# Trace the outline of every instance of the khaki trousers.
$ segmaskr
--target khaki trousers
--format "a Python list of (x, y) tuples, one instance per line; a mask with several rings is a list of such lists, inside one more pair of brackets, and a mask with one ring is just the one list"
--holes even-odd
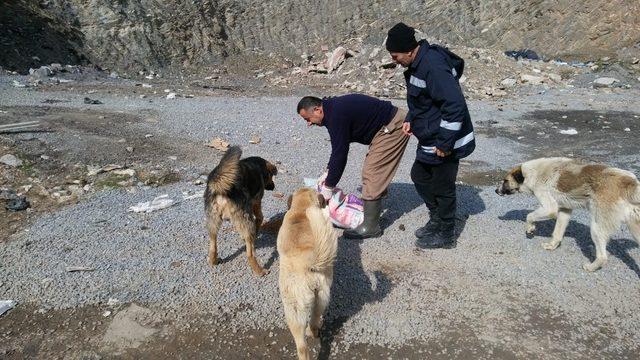
[(398, 109), (396, 114), (389, 124), (384, 127), (374, 136), (365, 159), (362, 172), (362, 196), (363, 200), (375, 200), (380, 198), (386, 190), (395, 174), (410, 138), (402, 133), (402, 126), (407, 112), (402, 109)]

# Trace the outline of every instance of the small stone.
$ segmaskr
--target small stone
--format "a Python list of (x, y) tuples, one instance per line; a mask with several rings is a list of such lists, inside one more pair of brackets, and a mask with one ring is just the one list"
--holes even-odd
[(261, 138), (259, 136), (255, 135), (253, 135), (249, 141), (249, 143), (254, 144), (259, 144), (261, 142)]
[(103, 104), (100, 100), (90, 99), (92, 98), (86, 97), (84, 99), (84, 103), (87, 104)]
[(500, 84), (501, 85), (505, 87), (511, 87), (515, 85), (517, 81), (514, 79), (508, 78), (501, 81)]
[(550, 73), (546, 75), (548, 76), (548, 78), (555, 82), (560, 82), (562, 81), (562, 77), (559, 75), (554, 73)]
[(102, 314), (103, 317), (109, 317), (111, 315), (111, 311), (107, 310), (108, 311), (104, 311)]
[(166, 95), (166, 99), (175, 99), (177, 95), (176, 93), (170, 93)]
[(127, 148), (126, 146), (126, 151), (130, 153), (132, 153), (134, 150), (134, 148), (130, 146), (128, 146)]
[(26, 209), (30, 207), (30, 203), (27, 201), (26, 197), (18, 197), (18, 198), (10, 200), (6, 203), (5, 207), (7, 210), (14, 211), (21, 211)]
[(520, 78), (521, 78), (521, 81), (525, 83), (529, 83), (533, 85), (538, 85), (544, 82), (544, 78), (537, 76), (530, 75), (526, 74), (522, 74)]
[(6, 165), (14, 167), (18, 167), (22, 165), (23, 161), (11, 154), (7, 154), (1, 157), (0, 158), (0, 163), (2, 163)]
[(610, 87), (614, 85), (615, 83), (619, 82), (619, 80), (614, 78), (608, 77), (600, 77), (602, 78), (597, 78), (593, 83), (593, 87), (596, 88)]
[(628, 128), (624, 128), (625, 133), (626, 132), (630, 132), (631, 130), (631, 129), (627, 127)]
[(400, 224), (399, 226), (399, 230), (404, 231), (406, 230), (406, 228), (404, 224)]

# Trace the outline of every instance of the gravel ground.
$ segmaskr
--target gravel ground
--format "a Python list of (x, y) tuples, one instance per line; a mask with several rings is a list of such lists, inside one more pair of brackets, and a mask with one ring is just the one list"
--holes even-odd
[[(585, 146), (582, 156), (626, 165), (631, 170), (640, 168), (639, 143), (631, 141), (616, 149), (614, 130), (596, 127), (573, 138), (544, 137), (529, 119), (536, 110), (558, 111), (562, 114), (582, 109), (595, 116), (625, 110), (625, 121), (634, 133), (640, 132), (640, 105), (637, 90), (605, 92), (586, 89), (523, 93), (519, 100), (469, 103), (477, 129), (477, 151), (462, 163), (459, 189), (459, 237), (456, 249), (414, 252), (413, 231), (428, 219), (410, 180), (409, 172), (417, 142), (412, 139), (384, 206), (384, 237), (357, 242), (340, 238), (334, 285), (325, 328), (327, 338), (339, 334), (341, 340), (334, 352), (360, 343), (395, 348), (413, 341), (438, 341), (453, 344), (474, 340), (471, 356), (490, 357), (496, 349), (506, 349), (516, 357), (636, 357), (640, 344), (637, 310), (640, 306), (640, 250), (626, 229), (617, 232), (609, 246), (609, 264), (594, 274), (584, 272), (580, 266), (593, 258), (586, 211), (576, 211), (561, 247), (551, 253), (540, 246), (551, 233), (553, 222), (543, 222), (532, 240), (524, 236), (524, 218), (537, 202), (527, 196), (497, 197), (493, 184), (505, 169), (538, 153), (557, 155), (576, 146)], [(176, 315), (229, 316), (228, 326), (238, 329), (272, 329), (285, 327), (277, 287), (278, 262), (274, 234), (262, 234), (257, 243), (257, 259), (272, 271), (262, 279), (254, 276), (248, 266), (242, 242), (227, 224), (219, 237), (219, 255), (224, 262), (212, 270), (206, 263), (207, 240), (203, 222), (203, 207), (201, 199), (184, 200), (170, 208), (144, 215), (127, 212), (127, 207), (165, 193), (176, 200), (204, 189), (187, 180), (159, 188), (138, 187), (100, 192), (78, 204), (44, 216), (0, 246), (0, 299), (13, 299), (45, 309), (62, 309), (103, 304), (113, 297), (123, 303), (138, 302)], [(122, 124), (130, 130), (191, 144), (192, 154), (178, 158), (182, 179), (194, 178), (216, 166), (200, 153), (216, 151), (202, 145), (216, 136), (243, 147), (245, 156), (256, 155), (278, 162), (281, 173), (276, 179), (276, 190), (288, 194), (303, 185), (302, 178), (317, 175), (329, 159), (330, 144), (324, 128), (308, 128), (294, 113), (297, 97), (278, 98), (262, 97), (247, 98), (139, 99), (117, 94), (95, 94), (105, 105), (82, 105), (83, 94), (68, 92), (39, 92), (11, 88), (9, 78), (0, 78), (0, 110), (12, 106), (39, 106), (46, 97), (71, 101), (48, 106), (131, 113), (150, 111), (158, 114), (158, 122)], [(356, 192), (365, 146), (354, 145), (340, 187)], [(286, 199), (265, 194), (262, 207), (266, 218), (286, 212)], [(65, 272), (67, 266), (95, 267), (95, 272)], [(589, 141), (611, 144), (611, 148), (587, 150)], [(262, 139), (256, 146), (247, 142), (254, 133)], [(523, 134), (539, 140), (520, 141)], [(60, 133), (41, 136), (64, 136)]]

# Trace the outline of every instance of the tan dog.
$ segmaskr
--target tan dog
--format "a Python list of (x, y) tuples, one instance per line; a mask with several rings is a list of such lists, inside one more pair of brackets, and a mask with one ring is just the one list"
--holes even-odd
[(295, 341), (299, 359), (309, 359), (309, 353), (304, 332), (316, 338), (321, 327), (321, 317), (329, 301), (333, 274), (333, 268), (337, 250), (337, 234), (333, 227), (326, 210), (324, 198), (311, 188), (303, 188), (296, 191), (289, 199), (289, 209), (285, 216), (277, 238), (277, 248), (280, 260), (279, 285), (286, 321)]
[(584, 264), (582, 268), (591, 272), (597, 270), (607, 262), (606, 246), (612, 233), (618, 229), (622, 223), (626, 223), (634, 239), (640, 243), (640, 184), (632, 172), (597, 164), (583, 164), (568, 158), (541, 158), (523, 163), (510, 171), (496, 191), (499, 195), (509, 195), (520, 191), (534, 194), (540, 203), (540, 207), (526, 216), (526, 233), (531, 234), (535, 229), (535, 222), (555, 218), (556, 222), (551, 241), (543, 244), (544, 249), (552, 250), (558, 247), (562, 240), (573, 209), (586, 207), (591, 213), (591, 236), (596, 248), (596, 259), (591, 263)]

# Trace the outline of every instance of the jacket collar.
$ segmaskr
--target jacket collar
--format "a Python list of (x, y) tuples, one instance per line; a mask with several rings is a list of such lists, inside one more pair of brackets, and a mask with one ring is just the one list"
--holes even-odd
[(429, 47), (429, 43), (425, 40), (424, 39), (417, 42), (420, 47), (413, 62), (410, 65), (410, 69), (413, 70), (417, 69), (420, 64), (424, 59), (427, 51)]

